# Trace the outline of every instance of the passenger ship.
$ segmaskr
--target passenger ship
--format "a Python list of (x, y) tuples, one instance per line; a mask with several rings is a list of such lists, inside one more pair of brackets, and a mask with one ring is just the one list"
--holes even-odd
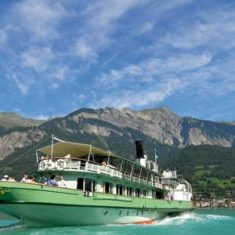
[[(108, 151), (86, 144), (63, 141), (53, 137), (51, 145), (41, 148), (36, 151), (36, 157), (38, 166), (37, 175), (37, 183), (7, 182), (0, 182), (0, 211), (20, 219), (24, 223), (29, 226), (66, 226), (137, 223), (138, 224), (150, 224), (166, 216), (180, 213), (192, 210), (192, 190), (190, 185), (185, 179), (178, 179), (175, 171), (164, 171), (161, 175), (158, 171), (157, 159), (154, 161), (149, 161), (144, 153), (142, 141), (136, 141), (136, 149), (137, 155), (136, 162), (116, 156)], [(47, 186), (44, 181), (52, 175), (64, 176), (66, 188)]]

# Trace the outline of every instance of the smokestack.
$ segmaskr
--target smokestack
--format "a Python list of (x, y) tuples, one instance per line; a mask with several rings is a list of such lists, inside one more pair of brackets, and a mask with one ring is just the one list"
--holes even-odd
[(136, 143), (136, 157), (137, 159), (144, 158), (144, 154), (143, 141), (141, 140), (137, 140)]
[(147, 156), (145, 155), (144, 154), (143, 141), (139, 140), (137, 141), (136, 142), (136, 160), (137, 164), (141, 165), (142, 166), (146, 167)]

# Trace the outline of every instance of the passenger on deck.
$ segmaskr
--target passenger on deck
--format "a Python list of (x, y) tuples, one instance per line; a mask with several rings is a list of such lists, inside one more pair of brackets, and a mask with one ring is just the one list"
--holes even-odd
[(113, 169), (115, 169), (115, 167), (109, 163), (107, 163), (107, 166)]
[(26, 182), (26, 180), (28, 177), (28, 175), (26, 173), (21, 180), (21, 182)]
[(56, 179), (55, 180), (55, 175), (51, 175), (50, 179), (47, 181), (47, 185), (50, 186), (54, 187), (58, 186), (58, 183)]
[(15, 178), (13, 177), (9, 177), (8, 181), (11, 182), (16, 182)]
[(48, 161), (49, 160), (49, 156), (42, 156), (40, 159), (40, 161)]
[(28, 176), (26, 180), (25, 179), (25, 183), (33, 183), (31, 184), (37, 183), (35, 181), (35, 177), (33, 176)]
[(63, 176), (61, 174), (60, 179), (60, 181), (58, 181), (58, 187), (67, 188), (67, 185), (66, 181), (65, 181)]
[(8, 181), (9, 177), (8, 175), (4, 175), (4, 177), (0, 180), (3, 181)]

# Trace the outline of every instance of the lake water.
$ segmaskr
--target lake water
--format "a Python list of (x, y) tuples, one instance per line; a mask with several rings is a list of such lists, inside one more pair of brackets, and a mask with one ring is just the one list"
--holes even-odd
[(39, 235), (72, 234), (87, 235), (91, 234), (110, 235), (122, 234), (139, 235), (157, 234), (162, 235), (223, 235), (231, 235), (235, 234), (235, 209), (230, 209), (206, 210), (202, 209), (200, 210), (196, 210), (193, 212), (184, 214), (180, 216), (170, 218), (166, 218), (151, 225), (115, 225), (76, 227), (61, 227), (39, 228), (27, 228), (22, 225), (18, 224), (14, 225), (9, 225), (13, 222), (0, 220), (0, 235), (11, 235), (15, 234), (20, 235)]

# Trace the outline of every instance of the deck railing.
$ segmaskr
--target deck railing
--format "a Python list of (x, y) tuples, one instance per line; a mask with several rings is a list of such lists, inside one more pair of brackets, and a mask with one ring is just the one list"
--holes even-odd
[(114, 167), (104, 166), (96, 164), (89, 163), (87, 162), (85, 166), (85, 170), (88, 171), (90, 171), (95, 172), (99, 174), (101, 173), (116, 177), (121, 178), (123, 178), (123, 173), (113, 168)]
[(149, 180), (133, 176), (130, 176), (130, 174), (124, 173), (120, 171), (119, 171), (114, 167), (110, 165), (102, 166), (104, 165), (95, 164), (78, 160), (66, 159), (58, 159), (56, 160), (51, 159), (47, 160), (43, 160), (39, 162), (38, 167), (38, 171), (82, 171), (93, 172), (95, 173), (108, 175), (129, 181), (155, 187), (162, 188), (162, 185), (158, 182), (154, 182), (153, 180)]

